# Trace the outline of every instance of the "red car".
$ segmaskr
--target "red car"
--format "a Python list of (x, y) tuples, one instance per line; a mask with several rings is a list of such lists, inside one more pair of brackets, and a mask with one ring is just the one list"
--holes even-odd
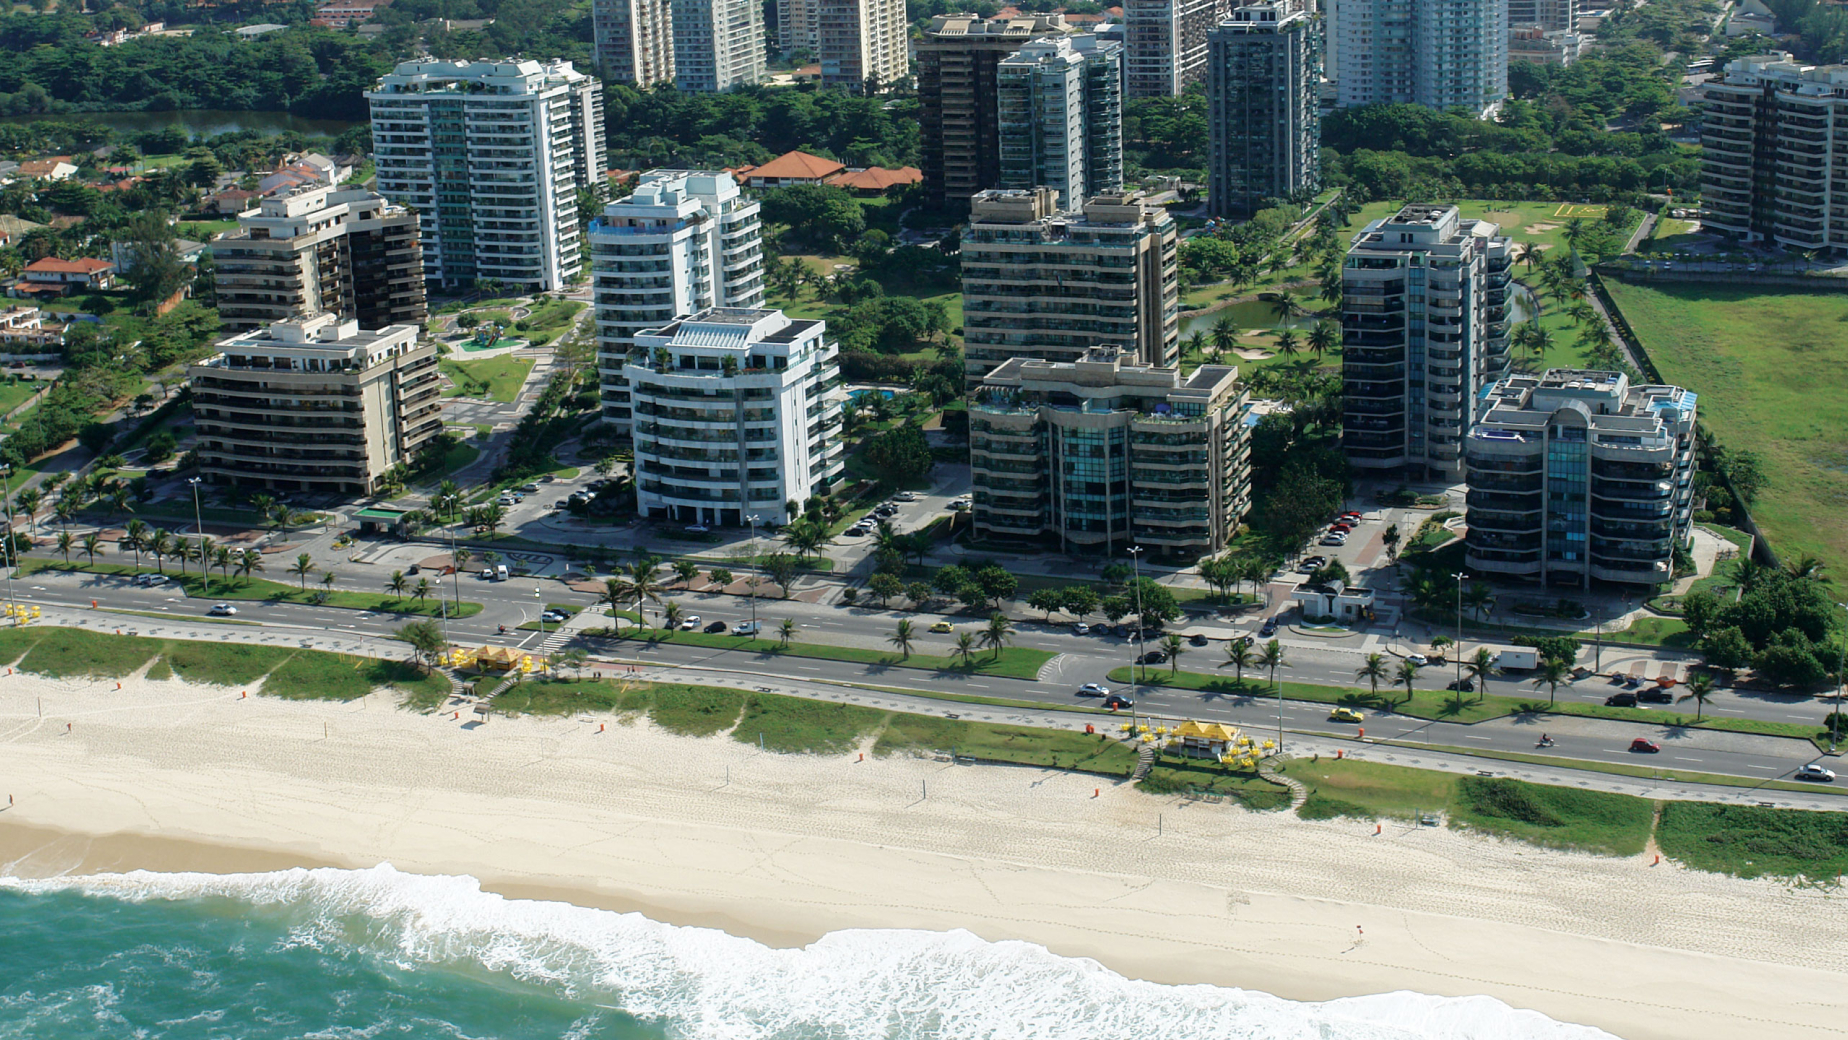
[(1338, 521), (1330, 525), (1330, 531), (1345, 533), (1351, 532), (1353, 528), (1351, 524), (1345, 521)]
[(1634, 738), (1628, 749), (1632, 752), (1656, 753), (1660, 751), (1660, 747), (1655, 743), (1643, 738)]

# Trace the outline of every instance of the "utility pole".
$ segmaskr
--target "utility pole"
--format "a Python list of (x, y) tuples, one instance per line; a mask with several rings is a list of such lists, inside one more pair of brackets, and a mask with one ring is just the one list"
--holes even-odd
[(203, 482), (201, 477), (188, 478), (188, 483), (191, 487), (195, 503), (195, 524), (201, 547), (201, 563), (203, 575), (203, 583), (204, 597), (210, 599), (210, 581), (209, 577), (210, 561), (204, 558), (204, 536), (200, 503), (199, 485)]
[[(746, 518), (751, 530), (752, 559), (754, 567), (761, 568), (756, 537), (756, 528), (760, 520), (760, 515), (752, 514)], [(751, 584), (750, 589), (750, 597), (752, 616), (752, 639), (758, 638), (757, 628), (758, 623), (757, 604), (757, 584)], [(785, 595), (789, 590), (785, 589)]]
[(1146, 653), (1145, 645), (1143, 609), (1139, 571), (1139, 558), (1144, 550), (1139, 545), (1128, 547), (1127, 552), (1132, 557), (1133, 581), (1136, 591), (1137, 621), (1137, 649), (1136, 674), (1140, 677), (1136, 680), (1137, 686), (1146, 680), (1146, 666), (1143, 659)]
[(1457, 584), (1456, 629), (1457, 636), (1453, 652), (1456, 659), (1456, 689), (1459, 695), (1459, 704), (1461, 704), (1462, 683), (1463, 649), (1461, 639), (1462, 614), (1461, 605), (1461, 598), (1464, 580), (1469, 576), (1465, 573), (1457, 572), (1453, 576)]

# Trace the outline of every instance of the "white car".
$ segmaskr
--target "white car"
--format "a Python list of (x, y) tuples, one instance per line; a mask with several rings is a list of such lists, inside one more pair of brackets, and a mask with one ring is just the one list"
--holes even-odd
[(912, 502), (917, 501), (919, 497), (915, 492), (904, 491), (893, 496), (897, 501), (906, 502)]
[(732, 635), (743, 636), (748, 635), (753, 636), (757, 635), (761, 627), (758, 622), (753, 621), (751, 622), (740, 622), (732, 625)]
[(228, 603), (220, 602), (211, 607), (208, 613), (213, 616), (230, 616), (237, 615), (238, 611), (236, 607)]
[(710, 532), (710, 527), (704, 524), (695, 523), (687, 525), (682, 529), (688, 533), (702, 534)]
[(1330, 534), (1320, 539), (1320, 544), (1324, 546), (1331, 546), (1335, 547), (1344, 546), (1347, 539), (1344, 535), (1338, 534)]
[(1073, 634), (1082, 636), (1088, 634), (1092, 628), (1088, 624), (1081, 622), (1072, 624), (1072, 630)]
[(1420, 653), (1412, 653), (1405, 656), (1406, 662), (1415, 666), (1422, 667), (1429, 664), (1429, 660), (1427, 656)]
[(692, 631), (698, 630), (702, 624), (702, 618), (698, 615), (689, 615), (682, 620), (679, 626), (679, 630)]
[(1079, 693), (1083, 695), (1100, 696), (1108, 696), (1111, 691), (1106, 687), (1102, 685), (1094, 683), (1087, 683), (1079, 688)]
[(1812, 762), (1801, 767), (1795, 771), (1794, 778), (1798, 780), (1821, 782), (1833, 782), (1836, 778), (1836, 773), (1818, 762)]

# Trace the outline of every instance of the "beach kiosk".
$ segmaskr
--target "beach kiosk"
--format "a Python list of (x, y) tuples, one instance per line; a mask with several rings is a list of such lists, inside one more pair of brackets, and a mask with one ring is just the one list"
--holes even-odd
[(482, 672), (509, 672), (519, 666), (522, 654), (515, 649), (491, 646), (484, 646), (475, 651), (475, 667)]
[(1189, 720), (1174, 728), (1171, 735), (1175, 748), (1182, 756), (1215, 760), (1221, 759), (1232, 751), (1239, 737), (1239, 731), (1236, 727), (1215, 723), (1203, 724)]

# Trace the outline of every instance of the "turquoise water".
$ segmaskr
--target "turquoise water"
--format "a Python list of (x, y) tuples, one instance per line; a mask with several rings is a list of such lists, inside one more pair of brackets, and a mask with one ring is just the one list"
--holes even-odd
[(471, 878), (409, 875), (384, 865), (364, 871), (300, 870), (254, 875), (128, 874), (45, 882), (0, 879), (0, 1038), (183, 1040), (450, 1038), (474, 1040), (923, 1040), (927, 1038), (1104, 1040), (1610, 1040), (1607, 1033), (1554, 1021), (1486, 998), (1440, 998), (1405, 992), (1307, 1005), (1230, 987), (1158, 985), (1124, 978), (1087, 959), (1063, 958), (1028, 943), (984, 941), (966, 932), (860, 930), (831, 933), (805, 949), (777, 950), (715, 930), (664, 925), (644, 917), (485, 894)]

